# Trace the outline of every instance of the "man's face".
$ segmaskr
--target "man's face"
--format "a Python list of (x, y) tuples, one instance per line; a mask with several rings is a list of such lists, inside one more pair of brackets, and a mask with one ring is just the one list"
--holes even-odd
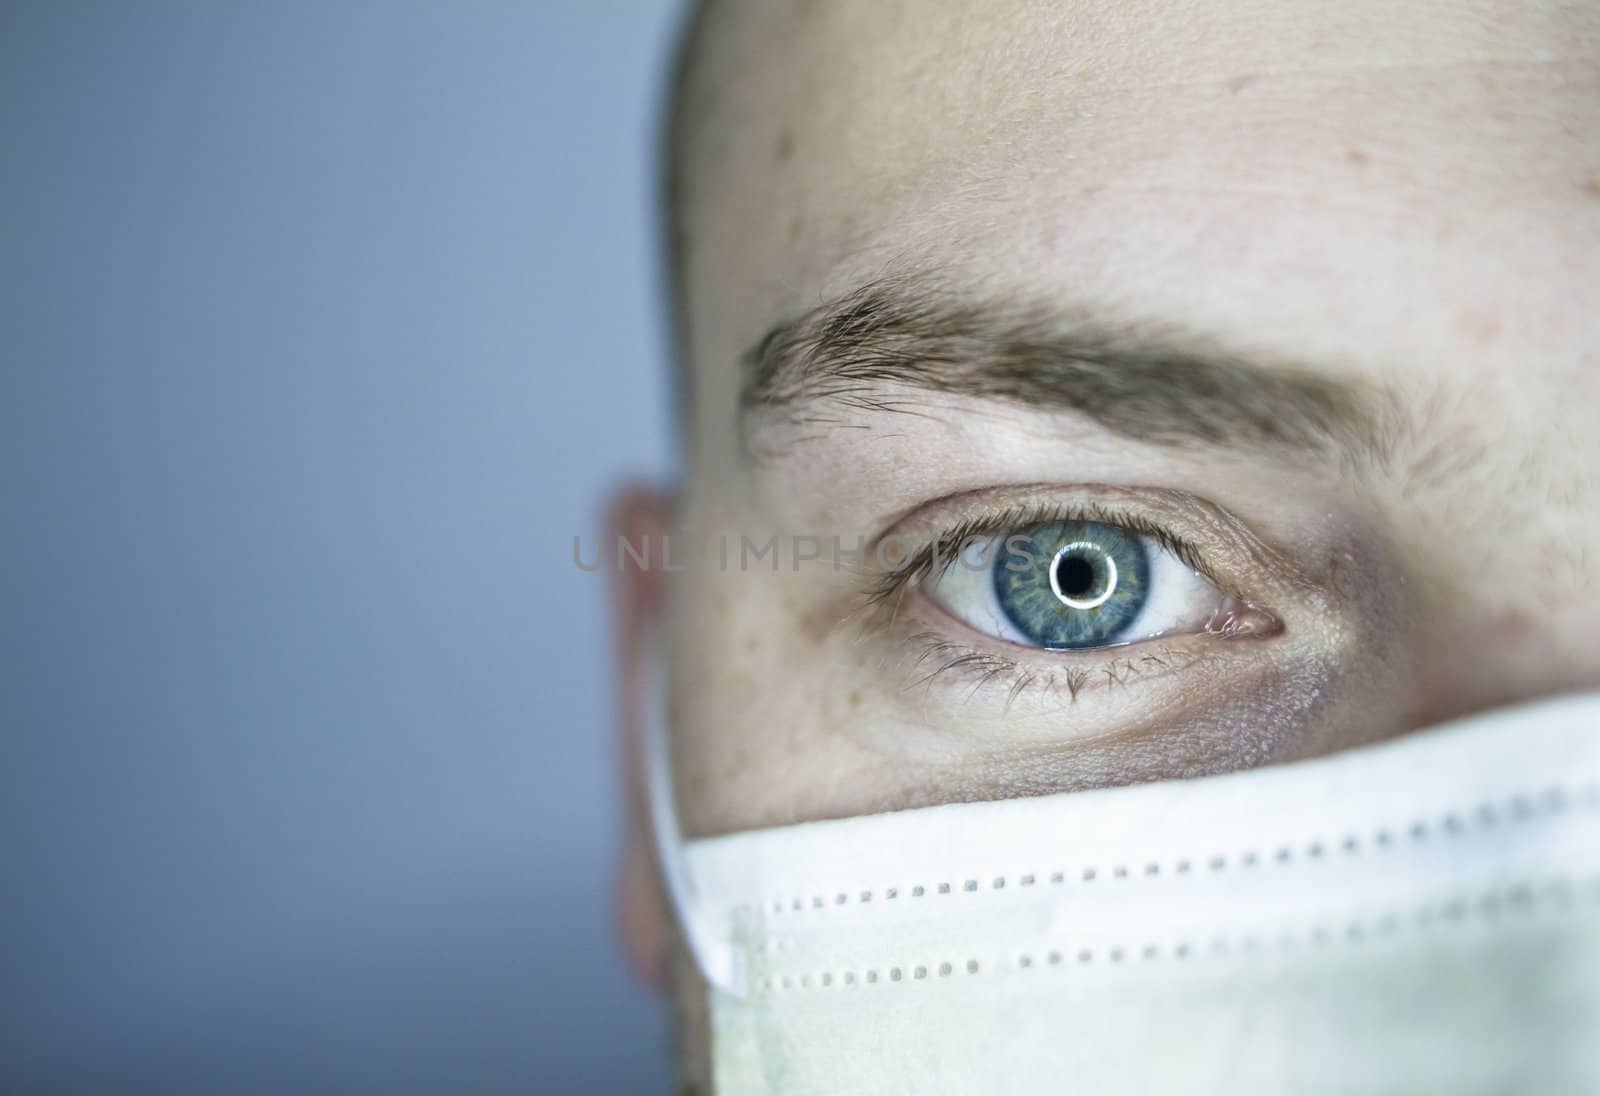
[[(1500, 703), (1600, 684), (1600, 320), (1600, 10), (1590, 3), (1242, 3), (996, 1), (723, 4), (701, 35), (685, 109), (682, 284), (692, 409), (680, 526), (706, 547), (666, 584), (674, 779), (688, 836), (963, 800), (985, 800), (1197, 775), (1323, 754)], [(1004, 543), (1013, 534), (1030, 538), (1034, 568), (996, 582), (1004, 556), (941, 568), (927, 548)]]
[[(674, 771), (690, 836), (959, 800), (991, 799), (1192, 775), (1307, 757), (1495, 704), (1600, 683), (1600, 507), (1600, 9), (1585, 4), (1408, 3), (911, 3), (728, 5), (709, 20), (689, 101), (683, 264), (693, 427), (680, 521), (711, 547), (669, 585)], [(1080, 605), (1107, 588), (1105, 558), (1122, 559), (1123, 631), (1064, 600), (1044, 560), (1008, 600), (983, 567), (895, 567), (933, 541), (1030, 531), (1044, 557), (1076, 536)], [(1092, 520), (1134, 542), (1108, 549)]]
[[(1178, 778), (1323, 754), (1505, 702), (1600, 684), (1600, 508), (1600, 8), (1584, 3), (1160, 3), (993, 0), (719, 6), (704, 27), (683, 107), (682, 284), (692, 427), (677, 522), (703, 548), (665, 590), (677, 807), (689, 837), (851, 814)], [(996, 579), (1010, 560), (992, 548), (1022, 534), (1033, 568)], [(648, 859), (635, 851), (623, 881), (648, 891)], [(654, 919), (627, 900), (638, 955)], [(977, 559), (946, 565), (964, 541)]]

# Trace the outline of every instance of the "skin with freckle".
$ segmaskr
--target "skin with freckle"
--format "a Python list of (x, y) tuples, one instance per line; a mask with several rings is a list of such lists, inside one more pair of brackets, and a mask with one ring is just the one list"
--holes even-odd
[[(684, 474), (672, 497), (622, 511), (621, 532), (675, 527), (734, 543), (734, 566), (696, 566), (626, 588), (622, 634), (666, 633), (677, 805), (690, 836), (964, 800), (985, 800), (1190, 776), (1319, 756), (1501, 704), (1600, 685), (1600, 327), (1600, 4), (1456, 0), (1187, 4), (1161, 0), (815, 3), (712, 4), (694, 28), (676, 105), (673, 268), (684, 380)], [(1378, 437), (1362, 458), (1221, 446), (1148, 444), (1079, 415), (891, 383), (868, 399), (808, 407), (802, 416), (751, 416), (740, 405), (750, 353), (773, 328), (885, 277), (975, 301), (1059, 304), (1065, 316), (1131, 316), (1258, 352), (1289, 372), (1380, 392)], [(1197, 607), (1199, 627), (1102, 652), (1028, 650), (985, 635), (912, 587), (867, 605), (873, 561), (792, 560), (786, 538), (924, 538), (1020, 503), (1112, 508), (1179, 533), (1204, 556), (1215, 601)], [(635, 742), (649, 652), (624, 644), (624, 719)], [(692, 1076), (699, 991), (687, 967), (678, 986)], [(653, 903), (648, 857), (633, 856), (624, 892)], [(738, 566), (740, 537), (760, 545), (777, 535), (782, 558)], [(669, 947), (666, 931), (633, 944), (658, 969)]]

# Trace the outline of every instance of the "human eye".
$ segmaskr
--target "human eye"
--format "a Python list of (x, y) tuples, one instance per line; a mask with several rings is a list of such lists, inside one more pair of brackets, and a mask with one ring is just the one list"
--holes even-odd
[(1271, 554), (1240, 524), (1201, 500), (1172, 491), (1086, 487), (1029, 489), (946, 501), (902, 523), (892, 536), (906, 547), (905, 556), (879, 576), (872, 600), (888, 606), (908, 642), (923, 645), (916, 666), (933, 666), (925, 681), (949, 671), (977, 674), (980, 685), (1009, 680), (1018, 685), (1063, 682), (1132, 681), (1156, 666), (1192, 665), (1206, 654), (1204, 644), (1243, 638), (1270, 638), (1282, 631), (1282, 620), (1255, 591), (1276, 589)]
[(1194, 549), (1159, 531), (1144, 531), (1118, 522), (1069, 517), (1030, 522), (1025, 516), (999, 519), (1000, 532), (972, 535), (923, 582), (927, 596), (958, 620), (987, 635), (1021, 646), (1054, 650), (1083, 650), (1121, 646), (1168, 635), (1202, 631), (1227, 610), (1228, 597), (1200, 572)]

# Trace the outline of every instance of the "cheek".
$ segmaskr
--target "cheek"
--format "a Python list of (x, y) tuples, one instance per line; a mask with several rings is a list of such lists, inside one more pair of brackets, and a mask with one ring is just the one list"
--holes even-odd
[(1560, 602), (1490, 610), (1474, 604), (1469, 596), (1457, 597), (1428, 611), (1429, 628), (1419, 641), (1419, 674), (1411, 726), (1424, 726), (1495, 707), (1564, 693), (1600, 688), (1600, 646), (1594, 642), (1595, 605), (1585, 604), (1577, 590)]
[(685, 574), (673, 597), (668, 654), (673, 693), (670, 715), (674, 746), (674, 769), (683, 828), (692, 837), (768, 824), (788, 815), (809, 790), (826, 783), (830, 730), (843, 719), (848, 690), (832, 689), (825, 641), (838, 622), (838, 607), (810, 603), (793, 586), (802, 576), (763, 571)]
[[(1227, 769), (1247, 768), (1307, 758), (1357, 744), (1355, 729), (1373, 726), (1372, 709), (1363, 710), (1359, 699), (1351, 695), (1352, 686), (1367, 679), (1350, 673), (1341, 658), (1319, 655), (1301, 657), (1273, 669), (1251, 687), (1215, 697), (1190, 731), (1194, 742), (1208, 744), (1226, 757)], [(1183, 775), (1196, 776), (1220, 769), (1190, 770)], [(1361, 713), (1353, 720), (1346, 718), (1353, 708)]]
[[(910, 731), (891, 713), (903, 694), (884, 690), (882, 668), (864, 649), (848, 617), (854, 601), (835, 592), (817, 575), (766, 572), (692, 578), (683, 584), (671, 615), (674, 767), (680, 822), (690, 838), (819, 819), (851, 816), (945, 800), (951, 766), (937, 758), (908, 758), (904, 745)], [(874, 746), (866, 728), (877, 728), (892, 744)]]

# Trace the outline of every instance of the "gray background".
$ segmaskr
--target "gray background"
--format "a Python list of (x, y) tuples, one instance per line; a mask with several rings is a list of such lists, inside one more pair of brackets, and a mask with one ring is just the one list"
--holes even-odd
[(605, 606), (599, 580), (571, 566), (571, 535), (593, 532), (605, 486), (629, 469), (665, 474), (671, 421), (654, 269), (650, 138), (676, 5), (665, 0), (486, 3), (145, 3), (0, 4), (0, 944), (0, 1089), (38, 1091), (634, 1092), (663, 1086), (666, 1036), (653, 1002), (630, 984), (612, 950), (608, 866), (616, 839)]

